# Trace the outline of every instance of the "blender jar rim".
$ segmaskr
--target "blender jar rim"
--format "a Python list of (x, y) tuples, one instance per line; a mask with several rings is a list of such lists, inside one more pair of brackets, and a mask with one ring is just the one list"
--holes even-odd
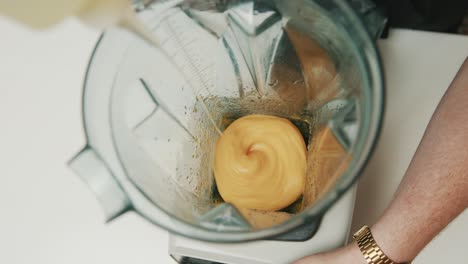
[[(356, 34), (351, 35), (349, 31), (343, 31), (347, 38), (351, 40), (356, 52), (362, 53), (357, 57), (361, 72), (364, 84), (369, 89), (373, 88), (371, 107), (373, 111), (368, 114), (368, 129), (363, 130), (369, 133), (364, 135), (360, 133), (359, 138), (364, 138), (362, 150), (357, 164), (351, 165), (344, 174), (326, 194), (311, 207), (281, 224), (268, 228), (260, 230), (240, 232), (221, 232), (204, 228), (175, 218), (153, 203), (131, 183), (129, 179), (119, 178), (114, 176), (130, 199), (132, 208), (136, 212), (151, 222), (174, 233), (200, 240), (222, 242), (240, 242), (273, 237), (297, 228), (322, 216), (351, 186), (355, 182), (371, 155), (376, 143), (381, 127), (384, 103), (384, 90), (383, 77), (380, 57), (374, 42), (359, 18), (347, 3), (334, 1), (350, 24)], [(114, 162), (118, 163), (121, 170), (125, 172), (125, 167), (116, 149), (114, 138), (111, 134), (114, 154), (109, 155), (109, 149), (104, 150), (95, 139), (95, 135), (104, 132), (97, 131), (90, 126), (93, 115), (89, 110), (90, 86), (89, 82), (92, 70), (96, 65), (96, 58), (104, 42), (108, 37), (108, 33), (103, 33), (97, 43), (91, 56), (85, 78), (82, 99), (83, 123), (88, 145), (104, 158), (108, 157), (103, 163), (109, 162), (111, 156), (116, 154)], [(359, 43), (367, 43), (366, 51), (360, 50)], [(105, 109), (109, 112), (109, 106), (105, 105)], [(113, 128), (109, 125), (109, 132)], [(358, 38), (359, 42), (353, 38)]]

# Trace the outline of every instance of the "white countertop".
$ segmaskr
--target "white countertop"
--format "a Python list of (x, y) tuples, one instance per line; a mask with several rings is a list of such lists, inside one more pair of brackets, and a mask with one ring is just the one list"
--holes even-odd
[[(81, 120), (81, 89), (87, 63), (99, 33), (85, 27), (73, 20), (69, 20), (45, 32), (35, 32), (0, 18), (0, 176), (3, 181), (0, 185), (0, 263), (18, 264), (41, 263), (47, 264), (98, 263), (173, 263), (167, 253), (168, 233), (148, 223), (134, 214), (129, 213), (106, 225), (97, 202), (85, 184), (67, 168), (66, 163), (85, 143)], [(353, 230), (365, 223), (372, 223), (388, 204), (415, 150), (427, 123), (438, 101), (468, 53), (468, 37), (403, 30), (393, 30), (389, 39), (379, 42), (385, 64), (387, 83), (387, 109), (383, 131), (377, 150), (361, 180), (358, 195)], [(415, 262), (424, 264), (461, 263), (468, 258), (468, 210), (429, 245)]]

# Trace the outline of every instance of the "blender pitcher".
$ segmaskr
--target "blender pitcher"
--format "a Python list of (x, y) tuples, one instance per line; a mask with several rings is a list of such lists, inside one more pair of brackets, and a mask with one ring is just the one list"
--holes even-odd
[[(98, 197), (108, 221), (131, 209), (151, 222), (172, 232), (196, 239), (220, 242), (239, 242), (260, 239), (304, 240), (310, 238), (318, 227), (322, 215), (355, 182), (371, 153), (379, 132), (383, 110), (383, 79), (379, 56), (373, 41), (382, 31), (385, 21), (370, 1), (310, 0), (279, 1), (222, 1), (171, 0), (135, 3), (139, 18), (161, 43), (159, 49), (123, 29), (110, 29), (101, 36), (90, 61), (84, 85), (83, 106), (84, 125), (88, 144), (69, 164), (85, 180)], [(236, 119), (249, 114), (266, 114), (287, 118), (299, 129), (307, 145), (308, 166), (304, 193), (296, 202), (278, 212), (263, 212), (236, 207), (223, 201), (217, 190), (212, 169), (214, 144), (222, 131)]]

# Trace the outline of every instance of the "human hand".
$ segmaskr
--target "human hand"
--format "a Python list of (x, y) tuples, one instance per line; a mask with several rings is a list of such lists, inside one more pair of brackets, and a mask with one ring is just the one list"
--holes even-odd
[(343, 263), (350, 264), (364, 264), (368, 263), (365, 260), (355, 242), (348, 245), (348, 246), (331, 251), (330, 252), (322, 253), (306, 257), (295, 262), (292, 264), (345, 264)]

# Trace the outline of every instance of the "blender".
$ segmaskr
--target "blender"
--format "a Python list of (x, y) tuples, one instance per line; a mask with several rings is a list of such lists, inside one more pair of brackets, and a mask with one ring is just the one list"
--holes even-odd
[[(158, 48), (130, 32), (117, 28), (106, 30), (96, 45), (86, 74), (83, 96), (83, 118), (87, 141), (86, 147), (70, 161), (70, 166), (89, 186), (96, 195), (109, 221), (128, 211), (134, 211), (149, 221), (171, 232), (170, 253), (178, 262), (186, 263), (287, 263), (306, 255), (341, 246), (346, 242), (352, 215), (355, 193), (353, 185), (370, 156), (379, 132), (383, 109), (383, 79), (380, 60), (373, 40), (382, 33), (385, 20), (370, 1), (311, 0), (277, 1), (225, 1), (167, 0), (169, 1), (135, 2), (138, 17), (160, 43)], [(223, 201), (217, 189), (212, 170), (213, 148), (220, 133), (236, 119), (249, 114), (264, 114), (287, 118), (299, 129), (307, 145), (308, 167), (303, 195), (288, 207), (276, 212), (264, 212), (239, 208)]]

